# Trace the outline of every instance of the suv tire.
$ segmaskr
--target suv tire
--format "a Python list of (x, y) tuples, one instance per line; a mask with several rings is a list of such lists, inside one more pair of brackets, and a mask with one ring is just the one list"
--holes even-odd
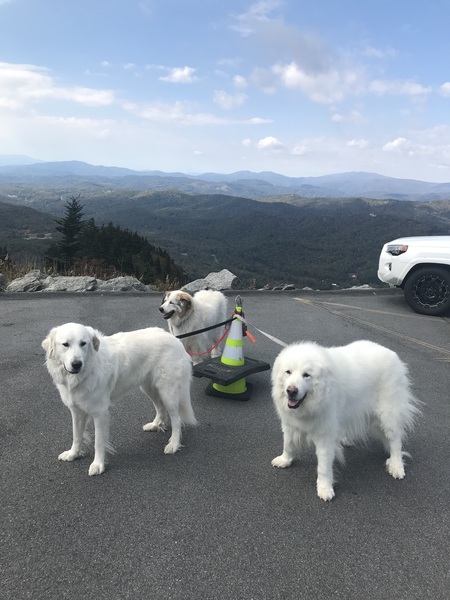
[(418, 269), (408, 276), (404, 288), (405, 299), (411, 308), (418, 313), (426, 315), (440, 316), (450, 311), (450, 271), (440, 267), (433, 267), (431, 266)]

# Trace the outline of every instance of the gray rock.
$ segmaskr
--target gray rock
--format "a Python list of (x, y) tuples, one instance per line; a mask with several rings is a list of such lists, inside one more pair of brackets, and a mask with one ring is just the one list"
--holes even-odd
[(14, 280), (7, 286), (6, 290), (8, 293), (13, 292), (30, 292), (41, 291), (43, 288), (43, 282), (45, 278), (46, 280), (46, 275), (43, 275), (39, 270), (31, 271), (24, 276), (20, 278)]
[(0, 274), (0, 292), (5, 291), (6, 287), (6, 280), (5, 276), (1, 273)]
[(148, 287), (135, 278), (130, 276), (122, 276), (124, 277), (119, 277), (106, 281), (98, 280), (98, 285), (97, 290), (103, 292), (118, 292), (135, 291), (146, 292), (148, 291)]
[(48, 292), (76, 292), (95, 291), (97, 288), (97, 279), (87, 276), (77, 276), (73, 277), (69, 276), (59, 276), (57, 277), (48, 277), (45, 281), (45, 287), (43, 287), (43, 291)]
[[(136, 291), (143, 292), (158, 291), (153, 286), (145, 285), (135, 278), (130, 276), (119, 277), (106, 281), (98, 280), (94, 277), (82, 276), (49, 276), (44, 274), (39, 270), (33, 270), (22, 277), (14, 280), (6, 288), (7, 293), (18, 292), (34, 292), (38, 291), (49, 292), (117, 292)], [(197, 279), (182, 288), (190, 293), (205, 289), (227, 290), (240, 289), (240, 279), (225, 268), (221, 272), (211, 273), (204, 279)], [(2, 286), (2, 282), (0, 278), (0, 291)]]
[(189, 293), (194, 293), (200, 290), (207, 289), (213, 289), (221, 291), (236, 289), (240, 288), (240, 279), (232, 273), (226, 269), (221, 270), (223, 271), (210, 273), (206, 278), (194, 280), (181, 288)]

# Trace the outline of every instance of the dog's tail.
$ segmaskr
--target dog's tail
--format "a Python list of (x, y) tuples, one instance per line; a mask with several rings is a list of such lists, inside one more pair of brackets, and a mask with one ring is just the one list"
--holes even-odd
[(192, 405), (189, 396), (187, 399), (183, 399), (180, 405), (180, 416), (182, 421), (184, 425), (190, 425), (194, 426), (198, 423), (194, 413)]
[(197, 425), (197, 422), (191, 402), (190, 391), (189, 388), (185, 390), (181, 390), (181, 395), (179, 407), (179, 412), (181, 420), (184, 425)]

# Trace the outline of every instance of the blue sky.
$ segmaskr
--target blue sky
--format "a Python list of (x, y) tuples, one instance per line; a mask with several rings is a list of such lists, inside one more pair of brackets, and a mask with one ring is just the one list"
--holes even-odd
[(42, 160), (82, 160), (93, 164), (190, 173), (270, 170), (292, 176), (312, 176), (349, 171), (370, 171), (390, 176), (435, 181), (450, 181), (450, 3), (446, 0), (383, 0), (364, 2), (360, 0), (263, 0), (259, 1), (167, 0), (0, 0), (0, 154), (23, 154)]

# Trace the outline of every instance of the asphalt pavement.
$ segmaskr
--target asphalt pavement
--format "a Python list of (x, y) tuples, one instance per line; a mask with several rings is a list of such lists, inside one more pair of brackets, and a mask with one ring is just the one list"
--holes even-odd
[[(153, 409), (139, 392), (128, 396), (112, 410), (111, 438), (116, 451), (102, 476), (88, 477), (91, 456), (67, 464), (56, 459), (71, 443), (70, 413), (63, 405), (45, 367), (41, 342), (51, 327), (71, 320), (94, 326), (106, 334), (149, 326), (166, 327), (158, 311), (160, 294), (63, 294), (37, 293), (0, 295), (0, 596), (5, 600), (148, 600), (288, 600), (293, 599), (398, 600), (449, 600), (449, 570), (450, 344), (450, 318), (420, 316), (410, 310), (400, 292), (385, 289), (324, 292), (243, 292), (243, 309), (256, 342), (244, 341), (245, 356), (272, 364), (283, 344), (303, 339), (326, 345), (342, 345), (358, 339), (369, 339), (394, 349), (409, 366), (415, 395), (424, 402), (423, 413), (404, 448), (410, 453), (405, 480), (393, 480), (384, 469), (385, 451), (376, 444), (346, 449), (346, 467), (337, 467), (336, 499), (326, 504), (315, 495), (316, 462), (312, 448), (288, 470), (275, 469), (269, 463), (282, 450), (282, 434), (270, 395), (270, 370), (249, 376), (253, 388), (251, 398), (245, 402), (212, 397), (204, 393), (209, 380), (194, 377), (191, 398), (200, 425), (184, 430), (183, 447), (174, 457), (162, 453), (169, 434), (144, 432), (141, 426), (153, 417)], [(235, 292), (228, 294), (232, 306)]]

